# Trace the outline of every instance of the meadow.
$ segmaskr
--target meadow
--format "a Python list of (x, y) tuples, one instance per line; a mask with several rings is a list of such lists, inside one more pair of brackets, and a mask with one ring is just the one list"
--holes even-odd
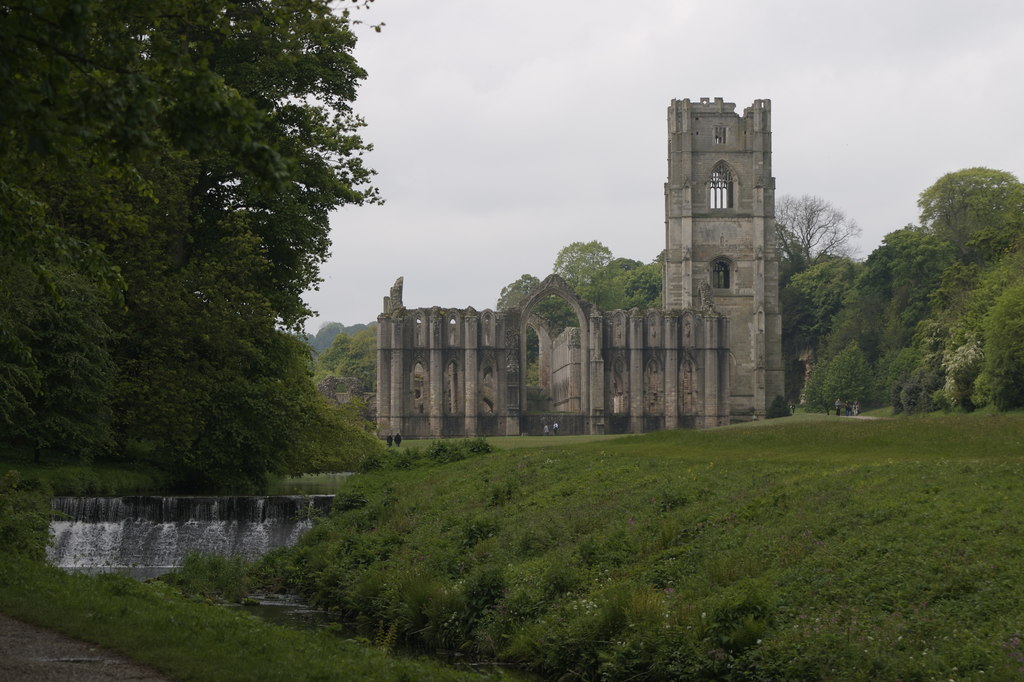
[[(332, 512), (293, 549), (274, 552), (256, 566), (196, 561), (177, 578), (155, 585), (130, 585), (113, 578), (62, 577), (52, 570), (6, 559), (0, 563), (0, 610), (107, 643), (146, 662), (177, 661), (166, 669), (182, 679), (214, 679), (203, 671), (232, 670), (232, 656), (259, 670), (291, 671), (295, 679), (342, 679), (349, 655), (368, 679), (453, 679), (466, 674), (445, 669), (405, 670), (408, 654), (438, 656), (565, 680), (1011, 680), (1024, 678), (1024, 414), (974, 415), (866, 420), (800, 414), (790, 418), (704, 431), (676, 431), (600, 440), (565, 437), (525, 439), (487, 453), (494, 443), (479, 441), (421, 442), (391, 450), (364, 473), (346, 479)], [(207, 601), (241, 596), (237, 586), (298, 592), (345, 623), (345, 636), (279, 632), (266, 625), (231, 621)], [(287, 662), (277, 668), (239, 652), (262, 651)], [(164, 634), (145, 639), (146, 629)]]
[(267, 559), (263, 576), (340, 615), (381, 649), (400, 647), (512, 664), (550, 679), (922, 680), (1018, 679), (1024, 676), (1024, 563), (1020, 562), (1024, 538), (1024, 416), (1018, 414), (887, 420), (861, 420), (811, 415), (705, 431), (676, 431), (582, 443), (548, 437), (541, 445), (478, 454), (459, 452), (455, 442), (395, 453), (383, 469), (353, 478), (336, 502), (336, 513), (313, 530), (295, 550)]

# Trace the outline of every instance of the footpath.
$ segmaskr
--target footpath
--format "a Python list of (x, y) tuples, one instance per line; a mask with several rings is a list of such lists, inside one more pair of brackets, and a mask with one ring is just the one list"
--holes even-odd
[(129, 680), (141, 682), (170, 682), (170, 679), (121, 655), (88, 643), (0, 614), (0, 680), (15, 682), (101, 682)]

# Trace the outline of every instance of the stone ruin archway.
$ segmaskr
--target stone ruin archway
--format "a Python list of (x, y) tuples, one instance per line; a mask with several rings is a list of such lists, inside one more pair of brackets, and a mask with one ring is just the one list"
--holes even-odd
[[(591, 360), (595, 351), (591, 347), (591, 320), (592, 305), (580, 298), (572, 288), (558, 275), (551, 275), (519, 306), (518, 353), (521, 375), (519, 397), (519, 412), (524, 433), (542, 432), (544, 423), (558, 421), (562, 423), (561, 433), (591, 433), (593, 428), (589, 419), (591, 408)], [(547, 331), (546, 320), (537, 313), (538, 306), (550, 297), (555, 297), (568, 304), (576, 318), (577, 327), (568, 327), (555, 338), (549, 340), (551, 357), (547, 358), (551, 372), (550, 382), (553, 405), (549, 415), (535, 415), (529, 410), (526, 380), (528, 364), (528, 331), (532, 326), (541, 338)]]

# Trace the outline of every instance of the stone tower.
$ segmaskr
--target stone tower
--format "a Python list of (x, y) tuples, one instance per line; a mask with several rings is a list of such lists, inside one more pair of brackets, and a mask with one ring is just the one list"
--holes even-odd
[(673, 100), (668, 111), (668, 180), (666, 184), (666, 251), (663, 275), (663, 297), (665, 311), (712, 308), (728, 319), (729, 375), (729, 408), (733, 421), (763, 416), (773, 398), (784, 395), (781, 353), (781, 321), (778, 290), (778, 260), (774, 236), (774, 182), (771, 165), (771, 100), (757, 100), (739, 116), (735, 112), (735, 104), (702, 97), (699, 102)]

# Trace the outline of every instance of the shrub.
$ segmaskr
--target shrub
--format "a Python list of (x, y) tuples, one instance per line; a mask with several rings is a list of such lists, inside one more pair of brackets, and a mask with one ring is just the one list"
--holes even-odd
[(780, 395), (777, 395), (772, 401), (767, 410), (766, 417), (770, 419), (790, 416), (790, 410), (788, 405), (784, 398)]
[(483, 438), (466, 439), (463, 444), (467, 452), (471, 454), (487, 454), (492, 452), (493, 448), (487, 440)]
[(426, 455), (432, 460), (439, 463), (445, 463), (457, 461), (464, 459), (466, 454), (463, 448), (458, 442), (449, 440), (438, 440), (433, 442), (426, 448)]
[(48, 487), (34, 480), (26, 481), (21, 479), (19, 472), (12, 470), (0, 477), (0, 545), (5, 553), (21, 555), (40, 560), (44, 558), (49, 537), (50, 493)]
[(228, 602), (241, 602), (251, 591), (251, 581), (249, 575), (251, 566), (241, 557), (210, 556), (194, 553), (187, 556), (181, 568), (174, 572), (160, 577), (163, 581), (176, 587), (187, 595), (198, 596), (210, 599), (218, 599)]

